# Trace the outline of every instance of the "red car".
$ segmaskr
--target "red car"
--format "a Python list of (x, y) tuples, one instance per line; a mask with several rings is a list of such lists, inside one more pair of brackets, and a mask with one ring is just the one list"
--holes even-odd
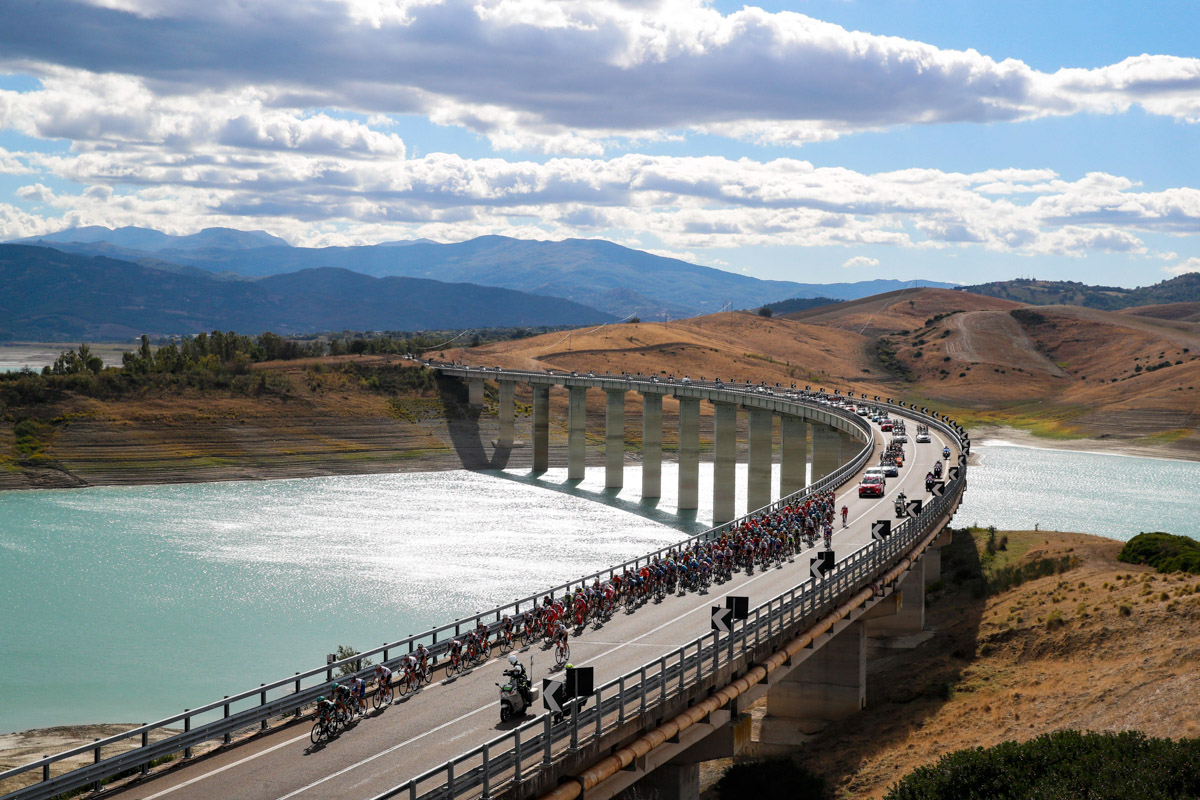
[(862, 480), (858, 486), (859, 497), (884, 497), (885, 483), (884, 479), (877, 475), (866, 475)]
[(893, 423), (889, 420), (884, 419), (880, 424), (881, 431), (887, 432), (893, 430)]

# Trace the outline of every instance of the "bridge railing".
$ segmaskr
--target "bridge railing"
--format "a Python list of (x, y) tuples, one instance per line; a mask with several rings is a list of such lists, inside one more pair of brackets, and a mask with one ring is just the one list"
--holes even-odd
[[(468, 617), (414, 635), (232, 695), (79, 747), (68, 749), (0, 773), (0, 781), (37, 771), (41, 781), (4, 795), (0, 800), (46, 800), (62, 793), (89, 786), (98, 788), (105, 781), (139, 771), (145, 773), (152, 763), (182, 752), (188, 757), (195, 746), (222, 738), (227, 744), (235, 733), (268, 727), (269, 719), (299, 715), (327, 690), (343, 666), (353, 671), (339, 679), (370, 678), (373, 668), (357, 669), (365, 659), (375, 658), (392, 667), (423, 643), (436, 663), (448, 652), (449, 642), (482, 623), (495, 635), (505, 615), (518, 621), (546, 595), (558, 596), (598, 579), (605, 580), (628, 569), (636, 571), (645, 564), (696, 543), (708, 542), (745, 521), (747, 515), (666, 547), (479, 614)], [(874, 450), (870, 425), (854, 414), (835, 408), (826, 408), (808, 399), (788, 398), (775, 394), (772, 399), (794, 406), (796, 413), (817, 410), (840, 416), (865, 434), (868, 442), (851, 461), (805, 489), (753, 512), (775, 509), (839, 485), (863, 468)], [(696, 381), (674, 385), (712, 392), (731, 400), (760, 398), (755, 385)], [(80, 757), (91, 756), (93, 763), (53, 776), (53, 764)], [(479, 377), (545, 377), (546, 373), (518, 371), (498, 372), (479, 368)], [(671, 385), (625, 376), (596, 376), (626, 382), (632, 391), (643, 385), (663, 388)], [(463, 367), (444, 365), (458, 372)], [(152, 741), (152, 737), (166, 733), (165, 737)]]
[[(745, 622), (724, 638), (718, 633), (705, 634), (663, 656), (598, 687), (590, 704), (556, 725), (548, 712), (371, 799), (454, 800), (461, 797), (492, 796), (500, 789), (535, 777), (538, 771), (550, 768), (565, 755), (596, 741), (636, 715), (653, 714), (687, 693), (689, 686), (713, 677), (717, 671), (782, 635), (810, 627), (848, 597), (884, 574), (925, 538), (959, 498), (965, 487), (965, 467), (955, 480), (948, 482), (945, 494), (924, 505), (919, 515), (900, 524), (888, 537), (860, 548), (838, 562), (833, 572), (818, 580), (810, 579), (756, 607)], [(915, 412), (916, 416), (961, 442), (955, 427), (939, 418)]]

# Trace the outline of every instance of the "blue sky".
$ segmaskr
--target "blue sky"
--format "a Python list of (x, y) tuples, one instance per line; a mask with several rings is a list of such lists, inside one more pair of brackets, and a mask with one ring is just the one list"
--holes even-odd
[(600, 238), (760, 277), (810, 282), (917, 277), (968, 283), (1028, 276), (1133, 286), (1200, 269), (1200, 43), (1200, 6), (1176, 2), (945, 2), (925, 0), (811, 0), (754, 5), (683, 0), (263, 0), (249, 14), (237, 0), (9, 0), (0, 6), (0, 239), (29, 236), (77, 225), (136, 225), (185, 234), (213, 225), (267, 230), (299, 245), (349, 244), (422, 237), (451, 242), (489, 233), (540, 239)]

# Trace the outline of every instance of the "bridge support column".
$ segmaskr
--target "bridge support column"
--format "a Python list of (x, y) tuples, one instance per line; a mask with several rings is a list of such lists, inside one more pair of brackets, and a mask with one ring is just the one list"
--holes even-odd
[(643, 393), (642, 482), (642, 498), (661, 498), (662, 440), (662, 395), (657, 393)]
[(499, 430), (497, 439), (494, 443), (496, 447), (513, 447), (515, 442), (514, 430), (515, 404), (515, 382), (508, 380), (500, 380), (499, 385)]
[(839, 430), (839, 466), (852, 460), (865, 445), (851, 434)]
[(688, 764), (678, 764), (670, 763), (664, 764), (651, 772), (635, 784), (638, 792), (636, 796), (661, 800), (696, 800), (699, 796), (699, 762)]
[(713, 525), (720, 525), (735, 518), (736, 477), (736, 438), (737, 406), (730, 403), (715, 402), (714, 407), (714, 458), (713, 481)]
[(840, 436), (837, 430), (825, 425), (813, 425), (812, 479), (814, 483), (835, 471), (840, 464)]
[(549, 410), (549, 385), (533, 385), (532, 389), (533, 399), (533, 414), (532, 427), (533, 455), (532, 470), (539, 473), (548, 470)]
[(780, 415), (781, 441), (780, 495), (785, 496), (802, 490), (807, 482), (807, 424), (803, 418), (790, 415)]
[(948, 526), (925, 552), (923, 557), (925, 574), (925, 584), (928, 585), (940, 580), (941, 572), (941, 548), (951, 544), (953, 534)]
[(760, 732), (760, 753), (765, 755), (802, 742), (806, 736), (823, 728), (825, 723), (845, 718), (863, 709), (866, 703), (866, 636), (863, 623), (857, 621), (847, 626), (780, 681), (772, 685), (768, 692), (766, 717), (762, 721)]
[(468, 381), (468, 404), (472, 407), (480, 407), (484, 405), (484, 380), (481, 378), (470, 378)]
[(773, 413), (769, 410), (750, 408), (749, 413), (749, 454), (747, 508), (747, 514), (771, 503), (772, 454), (772, 439)]
[(678, 510), (695, 510), (698, 506), (699, 436), (700, 399), (692, 397), (679, 397), (678, 486)]
[(606, 394), (606, 488), (623, 488), (624, 463), (625, 389), (607, 389)]
[(889, 638), (916, 635), (922, 631), (924, 626), (925, 558), (920, 559), (902, 580), (896, 592), (900, 595), (900, 607), (894, 615), (869, 620), (865, 623), (867, 634), (874, 638)]
[(568, 423), (568, 480), (581, 480), (585, 477), (586, 465), (586, 399), (587, 387), (573, 386), (569, 388)]

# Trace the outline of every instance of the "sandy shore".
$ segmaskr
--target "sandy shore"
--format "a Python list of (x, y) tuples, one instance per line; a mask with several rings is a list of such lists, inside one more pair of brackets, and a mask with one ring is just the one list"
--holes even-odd
[(1194, 461), (1200, 460), (1196, 453), (1168, 448), (1162, 445), (1143, 444), (1136, 441), (1106, 438), (1052, 439), (1036, 436), (1025, 430), (1003, 426), (980, 426), (970, 431), (972, 442), (976, 444), (1006, 444), (1020, 447), (1136, 457)]

